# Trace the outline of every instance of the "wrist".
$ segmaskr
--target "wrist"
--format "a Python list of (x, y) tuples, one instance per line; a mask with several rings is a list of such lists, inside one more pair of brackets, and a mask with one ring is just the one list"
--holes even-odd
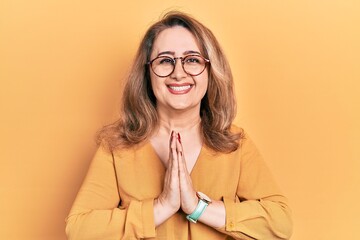
[(194, 196), (190, 202), (187, 207), (182, 206), (182, 209), (185, 214), (190, 214), (195, 211), (196, 208), (198, 204), (199, 200), (199, 199), (196, 194), (195, 192)]
[(199, 192), (196, 193), (196, 194), (198, 198), (198, 202), (194, 210), (190, 213), (189, 212), (186, 218), (190, 221), (194, 223), (198, 222), (197, 221), (201, 216), (204, 212), (208, 205), (212, 203), (211, 199), (203, 193)]
[(172, 215), (179, 210), (179, 207), (168, 203), (165, 201), (160, 200), (162, 199), (156, 198), (158, 199), (154, 199), (154, 209), (170, 215)]

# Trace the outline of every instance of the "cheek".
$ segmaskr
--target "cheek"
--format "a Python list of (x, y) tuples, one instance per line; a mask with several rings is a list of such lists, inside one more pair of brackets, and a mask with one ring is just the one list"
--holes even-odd
[(207, 82), (204, 86), (203, 92), (202, 95), (202, 99), (206, 94), (208, 89), (208, 85)]
[(208, 78), (206, 74), (205, 77), (203, 77), (197, 80), (197, 83), (199, 84), (197, 84), (200, 91), (201, 92), (205, 95), (207, 91), (208, 87)]
[(161, 89), (160, 87), (161, 87), (162, 80), (157, 77), (156, 75), (152, 74), (151, 74), (150, 78), (151, 86), (153, 93), (157, 99), (159, 97)]
[(204, 73), (205, 75), (204, 79), (204, 83), (205, 93), (206, 93), (209, 87), (209, 73), (207, 69), (206, 68)]

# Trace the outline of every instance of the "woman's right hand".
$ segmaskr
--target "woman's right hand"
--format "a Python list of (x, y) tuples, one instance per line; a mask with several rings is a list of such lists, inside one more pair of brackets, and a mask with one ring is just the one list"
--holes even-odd
[(176, 148), (177, 134), (173, 131), (170, 136), (169, 151), (169, 158), (165, 175), (163, 191), (162, 192), (157, 199), (155, 199), (154, 203), (155, 225), (157, 226), (159, 225), (170, 217), (180, 209), (180, 197), (179, 170), (179, 166), (180, 152), (178, 152)]

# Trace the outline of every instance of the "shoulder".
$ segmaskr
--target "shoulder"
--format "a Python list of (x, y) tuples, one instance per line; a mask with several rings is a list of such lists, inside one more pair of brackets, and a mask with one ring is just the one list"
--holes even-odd
[(233, 123), (230, 127), (230, 132), (234, 134), (243, 134), (245, 133), (244, 129), (234, 124)]
[(239, 140), (239, 146), (238, 150), (245, 150), (250, 149), (255, 150), (256, 148), (255, 144), (254, 143), (248, 133), (245, 129), (234, 124), (232, 124), (230, 130), (233, 134), (238, 134), (240, 135)]
[(114, 159), (135, 159), (137, 155), (141, 155), (145, 156), (149, 155), (152, 151), (151, 145), (150, 145), (149, 141), (143, 141), (143, 142), (136, 144), (135, 144), (128, 146), (118, 146), (114, 148), (110, 149), (106, 146), (104, 147), (104, 151), (105, 151), (112, 155)]
[(248, 140), (248, 135), (246, 131), (244, 130), (245, 129), (234, 124), (232, 124), (230, 128), (230, 131), (231, 133), (239, 136), (238, 138), (239, 144), (239, 149), (245, 140), (246, 141), (247, 138)]

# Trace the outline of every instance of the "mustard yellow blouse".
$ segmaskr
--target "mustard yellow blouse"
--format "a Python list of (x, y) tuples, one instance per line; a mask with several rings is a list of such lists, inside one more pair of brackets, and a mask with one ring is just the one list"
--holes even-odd
[(292, 231), (292, 225), (290, 213), (286, 198), (281, 194), (257, 149), (246, 134), (240, 148), (230, 154), (216, 153), (204, 145), (191, 174), (192, 181), (196, 191), (201, 191), (214, 200), (223, 200), (226, 210), (226, 225), (221, 228), (212, 228), (199, 222), (195, 224), (188, 221), (185, 214), (181, 210), (155, 229), (153, 210), (153, 201), (162, 191), (164, 177), (166, 169), (150, 143), (146, 142), (139, 146), (110, 153), (100, 147), (95, 155), (83, 184), (77, 196), (69, 215), (66, 220), (66, 232), (69, 240), (117, 240), (124, 239), (129, 240), (144, 239), (181, 240), (189, 239), (196, 240), (245, 239), (289, 239)]

